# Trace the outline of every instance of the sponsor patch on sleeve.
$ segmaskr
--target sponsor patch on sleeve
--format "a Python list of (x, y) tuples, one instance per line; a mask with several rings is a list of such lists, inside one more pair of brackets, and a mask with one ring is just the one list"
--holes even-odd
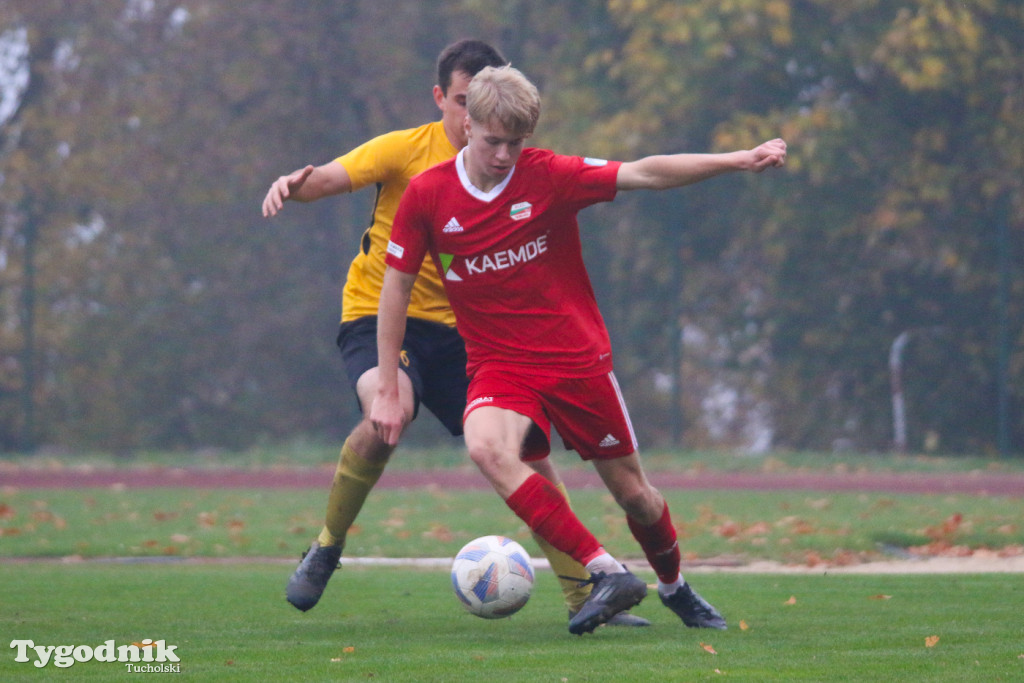
[(400, 259), (403, 258), (405, 248), (389, 240), (387, 248), (387, 253)]
[(604, 159), (600, 159), (587, 157), (583, 160), (585, 164), (593, 166), (603, 166), (607, 165), (608, 161)]

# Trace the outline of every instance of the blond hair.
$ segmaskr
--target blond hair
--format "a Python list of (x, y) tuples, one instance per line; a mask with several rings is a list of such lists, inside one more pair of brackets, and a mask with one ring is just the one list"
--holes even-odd
[(472, 80), (467, 91), (467, 112), (474, 121), (485, 125), (495, 122), (499, 123), (511, 134), (518, 137), (526, 137), (532, 134), (540, 115), (541, 104), (538, 90), (520, 71), (510, 66), (483, 68)]

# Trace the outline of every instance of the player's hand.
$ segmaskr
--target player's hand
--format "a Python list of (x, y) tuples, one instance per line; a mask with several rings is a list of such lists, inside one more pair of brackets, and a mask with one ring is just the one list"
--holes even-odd
[(753, 162), (750, 170), (756, 173), (758, 173), (770, 167), (781, 167), (785, 164), (787, 149), (786, 142), (779, 137), (761, 144), (752, 151), (753, 155)]
[(285, 201), (303, 185), (315, 168), (308, 164), (305, 168), (299, 169), (288, 175), (279, 177), (271, 186), (262, 204), (262, 212), (264, 217), (271, 217), (276, 215), (282, 208)]
[(379, 394), (375, 398), (371, 407), (369, 418), (379, 438), (386, 444), (390, 446), (396, 446), (406, 423), (406, 414), (397, 398), (393, 398)]

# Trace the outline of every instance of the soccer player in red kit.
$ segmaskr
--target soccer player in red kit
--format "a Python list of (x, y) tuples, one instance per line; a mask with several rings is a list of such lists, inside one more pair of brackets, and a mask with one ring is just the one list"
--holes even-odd
[[(411, 178), (436, 163), (453, 157), (464, 144), (465, 94), (472, 77), (485, 66), (498, 66), (508, 63), (494, 47), (476, 39), (462, 39), (449, 45), (439, 55), (433, 97), (442, 114), (439, 120), (414, 128), (379, 135), (331, 162), (315, 167), (310, 165), (278, 178), (271, 186), (263, 202), (263, 215), (272, 217), (282, 210), (286, 201), (309, 202), (371, 186), (376, 188), (372, 221), (351, 264), (342, 295), (342, 313), (337, 342), (364, 417), (350, 433), (341, 450), (327, 502), (324, 525), (288, 581), (285, 598), (303, 612), (317, 605), (339, 563), (348, 533), (390, 459), (396, 443), (384, 444), (367, 418), (377, 388), (376, 317), (392, 222), (401, 196)], [(404, 401), (414, 414), (420, 404), (426, 406), (453, 435), (461, 435), (467, 387), (465, 350), (441, 281), (433, 264), (424, 263), (410, 297), (409, 318), (403, 347)], [(558, 576), (574, 576), (584, 573), (579, 564), (535, 535), (536, 540)], [(570, 618), (579, 611), (592, 588), (563, 578), (559, 581)], [(545, 459), (530, 463), (568, 495), (551, 463)], [(609, 623), (621, 626), (647, 626), (649, 621), (623, 611)]]
[(722, 154), (684, 154), (653, 156), (627, 163), (562, 156), (543, 149), (523, 149), (541, 113), (537, 89), (513, 67), (485, 68), (472, 81), (467, 92), (467, 146), (455, 157), (414, 178), (403, 195), (390, 239), (378, 321), (378, 351), (381, 379), (370, 417), (384, 442), (396, 441), (410, 417), (398, 403), (398, 362), (410, 287), (427, 252), (433, 256), (466, 345), (470, 386), (463, 421), (468, 454), (507, 504), (536, 533), (584, 565), (595, 588), (568, 626), (572, 634), (586, 633), (644, 599), (647, 586), (610, 555), (571, 510), (559, 491), (524, 462), (547, 455), (552, 423), (568, 447), (593, 464), (627, 516), (628, 525), (658, 577), (659, 598), (690, 627), (726, 628), (725, 619), (692, 589), (682, 576), (676, 534), (665, 499), (648, 481), (638, 457), (636, 438), (613, 372), (611, 345), (582, 258), (577, 213), (588, 205), (613, 200), (619, 190), (675, 188), (735, 170), (759, 171), (785, 163), (786, 144), (778, 138), (751, 149)]

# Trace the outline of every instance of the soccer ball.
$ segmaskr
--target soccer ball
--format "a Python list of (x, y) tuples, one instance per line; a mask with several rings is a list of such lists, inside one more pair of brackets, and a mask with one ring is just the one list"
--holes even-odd
[(534, 579), (534, 573), (530, 558), (522, 546), (513, 540), (502, 536), (491, 535), (475, 539), (464, 546), (457, 554), (451, 569), (451, 580), (455, 592), (467, 611), (482, 618), (493, 619), (508, 617), (521, 609), (529, 599)]

